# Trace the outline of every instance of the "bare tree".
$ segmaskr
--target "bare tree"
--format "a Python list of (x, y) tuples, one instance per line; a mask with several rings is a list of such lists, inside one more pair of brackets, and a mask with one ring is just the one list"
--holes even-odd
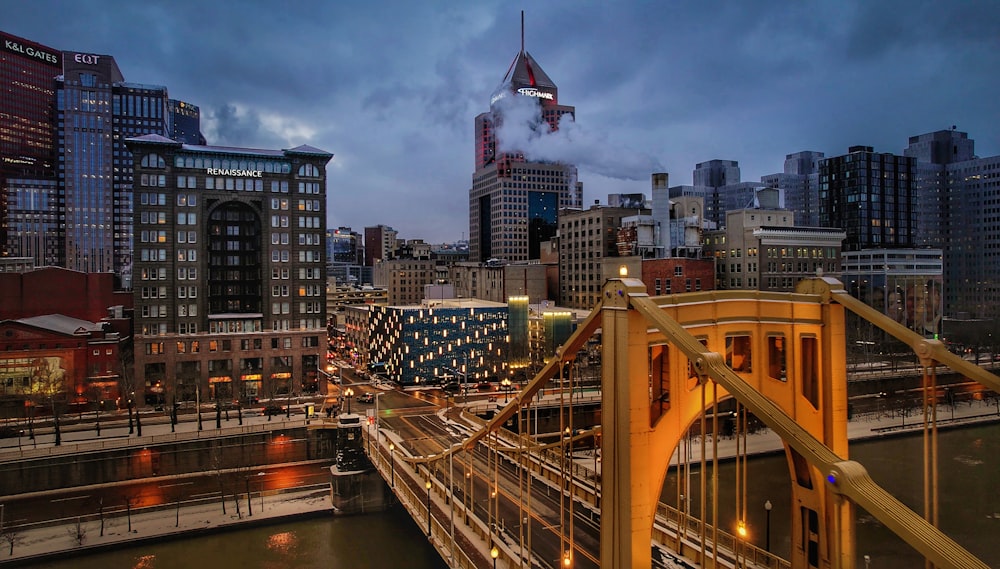
[(78, 546), (82, 546), (86, 538), (87, 534), (86, 528), (83, 525), (80, 517), (76, 517), (76, 524), (68, 529), (69, 534), (76, 542)]
[(3, 528), (2, 532), (0, 532), (0, 538), (9, 545), (9, 556), (13, 556), (14, 546), (22, 543), (23, 539), (16, 527), (8, 526)]
[[(136, 409), (136, 418), (132, 417), (135, 405), (135, 398), (134, 359), (133, 344), (130, 338), (121, 343), (119, 347), (120, 382), (121, 392), (126, 401), (128, 410), (129, 432), (130, 435), (135, 432), (135, 420), (137, 420), (138, 414)], [(141, 437), (141, 425), (138, 433)]]
[[(54, 424), (56, 446), (61, 445), (61, 430), (59, 420), (61, 403), (64, 401), (66, 392), (66, 371), (62, 366), (62, 357), (36, 357), (32, 362), (32, 376), (29, 383), (25, 388), (23, 395), (32, 402), (34, 407), (42, 403), (48, 403), (51, 407)], [(29, 424), (29, 429), (33, 437), (33, 425)]]
[(217, 445), (212, 447), (210, 459), (211, 461), (211, 467), (219, 484), (220, 500), (222, 507), (223, 514), (227, 516), (224, 478), (225, 474), (223, 454), (220, 447)]
[(98, 500), (98, 511), (100, 522), (100, 536), (103, 537), (104, 535), (105, 523), (103, 501), (103, 495)]
[(91, 400), (95, 405), (95, 424), (96, 436), (100, 438), (101, 432), (101, 411), (103, 410), (104, 400), (104, 396), (103, 389), (99, 386), (91, 386), (88, 390)]
[(139, 500), (139, 496), (134, 494), (127, 494), (123, 496), (127, 514), (127, 524), (128, 532), (131, 533), (132, 531), (131, 516), (131, 512), (133, 507), (138, 504)]
[(179, 518), (181, 506), (181, 501), (182, 495), (180, 491), (176, 491), (173, 496), (175, 504), (175, 527), (179, 527)]

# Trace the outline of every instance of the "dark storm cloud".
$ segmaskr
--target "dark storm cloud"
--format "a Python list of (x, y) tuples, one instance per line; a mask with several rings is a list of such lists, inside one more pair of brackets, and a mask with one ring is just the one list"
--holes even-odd
[[(1000, 154), (1000, 112), (995, 94), (1000, 86), (1000, 4), (993, 2), (643, 2), (630, 3), (589, 0), (556, 0), (526, 6), (525, 46), (559, 87), (560, 102), (577, 107), (575, 137), (558, 150), (578, 160), (587, 204), (612, 192), (649, 192), (647, 169), (668, 169), (672, 184), (689, 184), (695, 163), (715, 158), (739, 160), (744, 181), (781, 170), (785, 154), (808, 149), (836, 155), (857, 143), (900, 154), (909, 136), (957, 125), (975, 139), (980, 156)], [(390, 224), (405, 238), (453, 241), (468, 231), (468, 194), (473, 168), (473, 118), (489, 108), (489, 99), (520, 47), (520, 5), (493, 1), (469, 3), (380, 0), (371, 3), (251, 0), (239, 3), (199, 2), (192, 0), (79, 2), (39, 0), (5, 6), (2, 30), (57, 48), (114, 55), (128, 82), (168, 85), (171, 96), (199, 105), (210, 144), (282, 149), (306, 143), (335, 153), (328, 169), (330, 227)]]

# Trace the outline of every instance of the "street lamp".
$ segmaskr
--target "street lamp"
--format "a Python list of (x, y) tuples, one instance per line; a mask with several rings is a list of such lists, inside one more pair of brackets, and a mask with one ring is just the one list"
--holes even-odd
[(764, 506), (766, 513), (766, 529), (765, 550), (770, 553), (770, 520), (772, 508), (772, 503), (768, 500), (766, 500)]
[(394, 443), (390, 442), (389, 445), (390, 456), (391, 470), (391, 486), (393, 489), (395, 485), (394, 468), (394, 450), (395, 448)]
[(245, 476), (246, 486), (247, 501), (248, 513), (249, 516), (252, 516), (252, 502), (251, 498), (252, 498), (250, 486), (250, 475)]
[(505, 377), (501, 382), (501, 385), (503, 389), (505, 394), (505, 398), (504, 403), (506, 404), (508, 401), (508, 395), (511, 385), (510, 379)]
[(351, 398), (353, 397), (354, 393), (353, 389), (349, 387), (345, 390), (344, 395), (347, 402), (347, 414), (351, 414)]
[(428, 521), (427, 534), (429, 538), (431, 535), (431, 493), (432, 483), (429, 477), (425, 484), (427, 491), (427, 515)]
[(496, 545), (493, 545), (490, 551), (490, 555), (493, 561), (493, 568), (495, 569), (496, 567), (496, 561), (499, 556), (499, 551)]

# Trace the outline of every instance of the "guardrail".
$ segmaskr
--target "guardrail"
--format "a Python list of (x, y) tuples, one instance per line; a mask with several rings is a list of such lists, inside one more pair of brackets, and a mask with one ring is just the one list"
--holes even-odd
[(133, 436), (110, 438), (80, 443), (65, 443), (59, 446), (47, 446), (36, 448), (23, 448), (5, 447), (0, 450), (0, 463), (17, 462), (31, 459), (111, 450), (135, 447), (142, 447), (203, 439), (212, 439), (304, 427), (310, 425), (310, 418), (286, 419), (279, 422), (255, 424), (217, 429), (206, 429), (199, 431), (187, 431), (139, 437)]

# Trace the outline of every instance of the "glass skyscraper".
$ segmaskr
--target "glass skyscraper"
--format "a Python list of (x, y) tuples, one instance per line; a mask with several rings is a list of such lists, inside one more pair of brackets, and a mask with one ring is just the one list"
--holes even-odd
[(36, 265), (56, 265), (87, 272), (115, 272), (120, 287), (132, 288), (132, 155), (124, 145), (124, 139), (151, 133), (194, 144), (205, 143), (199, 129), (201, 115), (197, 106), (168, 98), (166, 86), (127, 83), (113, 56), (53, 49), (3, 33), (0, 55), (0, 74), (4, 79), (0, 88), (0, 132), (8, 133), (0, 138), (0, 247), (2, 255), (32, 258)]
[(0, 145), (0, 256), (31, 257), (36, 265), (55, 264), (58, 259), (58, 242), (55, 235), (58, 229), (59, 196), (56, 181), (55, 109), (54, 100), (55, 78), (62, 73), (63, 56), (58, 50), (0, 31)]

